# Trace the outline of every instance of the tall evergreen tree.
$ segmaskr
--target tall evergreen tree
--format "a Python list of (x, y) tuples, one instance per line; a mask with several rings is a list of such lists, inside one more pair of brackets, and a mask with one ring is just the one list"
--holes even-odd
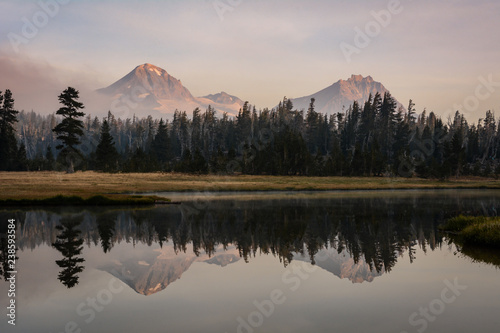
[(319, 147), (318, 148), (319, 136), (319, 114), (315, 110), (315, 99), (311, 98), (308, 110), (306, 116), (306, 132), (305, 132), (309, 150), (313, 155), (316, 151)]
[(18, 155), (17, 141), (15, 137), (15, 130), (14, 126), (17, 121), (17, 115), (19, 112), (14, 109), (14, 100), (11, 92), (8, 88), (3, 95), (0, 90), (0, 170), (11, 170), (15, 169), (16, 160)]
[(115, 144), (113, 138), (110, 133), (110, 127), (107, 120), (104, 120), (101, 129), (101, 134), (99, 143), (96, 150), (96, 168), (101, 171), (108, 172), (112, 172), (117, 170), (118, 159), (119, 155), (116, 149)]
[(74, 165), (77, 158), (83, 158), (82, 154), (77, 147), (81, 143), (80, 138), (84, 133), (83, 130), (84, 126), (82, 120), (79, 120), (86, 114), (78, 110), (84, 109), (83, 103), (76, 101), (79, 97), (79, 93), (75, 88), (69, 87), (61, 93), (58, 98), (60, 103), (64, 105), (55, 114), (63, 116), (63, 120), (53, 130), (57, 135), (57, 139), (63, 142), (55, 147), (60, 151), (60, 160), (67, 165), (69, 173), (74, 172)]
[(245, 142), (249, 142), (251, 138), (252, 121), (251, 114), (250, 104), (246, 101), (236, 117), (236, 128), (238, 135), (237, 139), (239, 145), (243, 145)]
[(151, 152), (153, 156), (160, 164), (163, 168), (164, 165), (168, 160), (170, 154), (169, 149), (169, 138), (166, 123), (161, 119), (159, 124), (157, 133), (152, 142), (151, 147)]
[(16, 160), (14, 165), (14, 170), (19, 171), (24, 171), (28, 170), (28, 162), (26, 150), (24, 143), (21, 143), (18, 150), (17, 149)]
[(54, 156), (52, 152), (52, 148), (49, 146), (48, 145), (46, 152), (45, 159), (45, 163), (44, 170), (48, 170), (49, 171), (54, 170), (55, 163), (55, 159)]

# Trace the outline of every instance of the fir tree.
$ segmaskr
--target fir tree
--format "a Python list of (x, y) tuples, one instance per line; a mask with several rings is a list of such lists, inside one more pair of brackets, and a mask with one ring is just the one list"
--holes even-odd
[(49, 146), (48, 145), (45, 157), (45, 165), (44, 169), (49, 171), (54, 170), (55, 160), (54, 156), (52, 152), (52, 148)]
[(83, 121), (79, 119), (86, 114), (78, 110), (85, 108), (82, 103), (77, 101), (79, 97), (79, 93), (76, 89), (69, 87), (61, 93), (58, 98), (60, 103), (64, 105), (55, 113), (64, 117), (63, 120), (52, 131), (56, 133), (57, 137), (62, 143), (56, 146), (56, 149), (60, 150), (59, 158), (68, 168), (68, 172), (70, 173), (74, 172), (74, 166), (77, 158), (83, 159), (82, 154), (77, 147), (81, 143), (80, 138), (84, 134), (83, 129), (84, 128)]
[(0, 170), (14, 170), (17, 164), (16, 160), (18, 155), (17, 141), (15, 137), (15, 130), (14, 126), (17, 121), (17, 117), (18, 111), (14, 110), (14, 100), (11, 92), (8, 88), (3, 95), (0, 90)]
[(153, 156), (160, 164), (162, 166), (168, 161), (169, 153), (170, 155), (169, 148), (169, 142), (170, 140), (168, 135), (167, 126), (162, 118), (159, 124), (157, 133), (152, 142), (151, 147), (151, 152)]
[(15, 164), (15, 168), (13, 168), (17, 171), (27, 171), (28, 169), (28, 162), (26, 150), (24, 143), (21, 143), (18, 150), (17, 151)]
[(107, 120), (104, 120), (101, 129), (101, 134), (99, 143), (96, 150), (96, 168), (101, 171), (108, 172), (113, 172), (117, 170), (118, 159), (118, 155), (113, 138), (110, 133), (110, 128)]

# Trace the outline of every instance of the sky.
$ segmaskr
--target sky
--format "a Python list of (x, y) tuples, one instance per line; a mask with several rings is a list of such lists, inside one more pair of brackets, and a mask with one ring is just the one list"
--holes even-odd
[[(432, 0), (364, 0), (354, 1), (332, 0), (222, 0), (136, 1), (42, 0), (38, 1), (0, 0), (0, 91), (11, 88), (18, 109), (32, 110), (42, 113), (52, 113), (58, 109), (57, 95), (69, 85), (79, 89), (82, 102), (92, 105), (85, 97), (87, 92), (110, 85), (141, 64), (150, 63), (162, 68), (182, 82), (196, 97), (224, 91), (247, 101), (259, 108), (274, 107), (284, 96), (294, 98), (309, 95), (353, 74), (370, 75), (385, 86), (404, 106), (412, 98), (419, 113), (425, 109), (445, 117), (460, 109), (472, 123), (484, 115), (486, 110), (500, 110), (500, 1), (496, 0)], [(97, 112), (90, 107), (87, 112)]]

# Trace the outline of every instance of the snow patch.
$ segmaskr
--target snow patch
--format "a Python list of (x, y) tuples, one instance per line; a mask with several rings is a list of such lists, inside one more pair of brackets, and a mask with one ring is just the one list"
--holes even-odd
[(149, 71), (154, 72), (159, 76), (163, 76), (162, 75), (161, 71), (156, 68), (149, 68)]

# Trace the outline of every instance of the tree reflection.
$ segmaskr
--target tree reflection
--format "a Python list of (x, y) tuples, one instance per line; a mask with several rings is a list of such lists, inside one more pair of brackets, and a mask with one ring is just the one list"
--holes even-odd
[(52, 245), (62, 254), (64, 258), (60, 260), (56, 260), (57, 265), (64, 269), (58, 273), (58, 278), (67, 288), (71, 288), (78, 284), (79, 277), (78, 274), (82, 272), (84, 268), (81, 263), (85, 261), (83, 258), (79, 257), (83, 249), (82, 245), (84, 241), (81, 237), (81, 232), (78, 228), (82, 221), (82, 217), (61, 219), (61, 225), (56, 226), (56, 229), (61, 233), (56, 237), (56, 241)]
[[(203, 210), (197, 210), (186, 203), (180, 208), (161, 208), (162, 219), (147, 219), (152, 226), (151, 232), (161, 229), (163, 235), (169, 235), (177, 252), (186, 252), (188, 245), (192, 245), (194, 254), (198, 255), (202, 252), (212, 255), (217, 245), (235, 245), (245, 262), (258, 253), (271, 254), (277, 256), (286, 267), (297, 254), (307, 254), (311, 263), (316, 264), (316, 255), (319, 251), (334, 248), (339, 253), (346, 251), (357, 264), (362, 259), (376, 272), (389, 272), (404, 253), (408, 253), (411, 263), (415, 258), (415, 245), (429, 246), (433, 249), (443, 241), (437, 235), (437, 226), (441, 220), (432, 216), (432, 211), (409, 207), (402, 201), (371, 198), (346, 200), (345, 204), (332, 207), (321, 202), (312, 205), (306, 202), (284, 202), (271, 205), (266, 205), (261, 202), (247, 202), (240, 207), (228, 210), (227, 202), (213, 202)], [(136, 210), (134, 217), (144, 221), (140, 214), (152, 214)], [(159, 240), (166, 239), (158, 235)]]
[[(14, 270), (10, 267), (12, 263), (15, 268), (19, 258), (17, 255), (17, 241), (15, 245), (16, 254), (14, 257), (14, 261), (12, 261), (13, 257), (9, 257), (9, 244), (8, 237), (9, 231), (8, 224), (8, 220), (13, 218), (17, 221), (22, 221), (19, 217), (17, 212), (13, 214), (9, 214), (3, 211), (0, 214), (0, 274), (4, 279), (5, 281), (12, 276), (9, 272)], [(17, 229), (16, 231), (16, 237), (17, 235)]]
[(113, 246), (112, 238), (114, 234), (115, 230), (115, 226), (116, 216), (112, 214), (107, 213), (103, 214), (96, 215), (96, 221), (102, 248), (105, 253), (109, 252)]
[[(0, 275), (4, 277), (5, 282), (10, 277), (10, 273), (7, 272), (10, 271), (9, 267), (8, 246), (8, 240), (6, 236), (6, 234), (1, 234), (0, 232)], [(18, 258), (19, 257), (16, 257), (16, 262)]]

